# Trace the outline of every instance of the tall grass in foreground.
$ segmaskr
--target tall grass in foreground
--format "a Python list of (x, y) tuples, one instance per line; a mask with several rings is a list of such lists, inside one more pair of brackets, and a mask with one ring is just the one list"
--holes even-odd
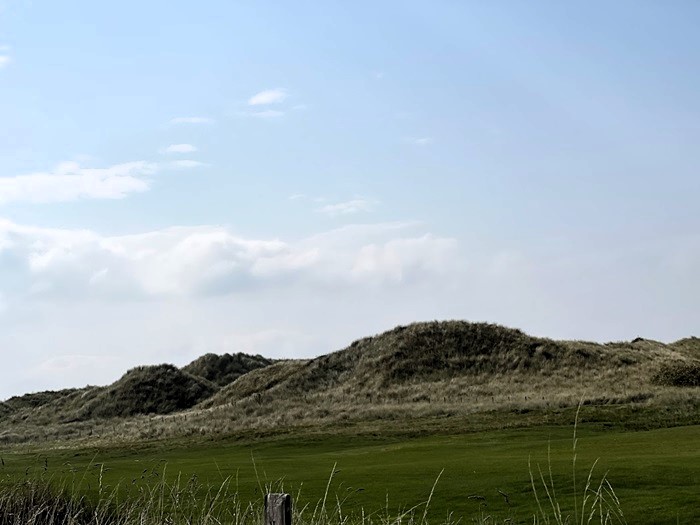
[[(19, 480), (11, 478), (0, 479), (0, 525), (262, 525), (263, 511), (262, 501), (254, 504), (241, 499), (234, 480), (226, 477), (220, 484), (203, 486), (195, 476), (185, 480), (179, 476), (170, 482), (161, 474), (148, 484), (109, 488), (103, 486), (100, 474), (97, 498), (87, 498), (80, 482), (61, 483), (41, 476)], [(486, 525), (526, 523), (537, 525), (610, 525), (626, 523), (618, 500), (605, 474), (598, 478), (594, 474), (596, 463), (589, 470), (584, 484), (578, 486), (576, 423), (574, 427), (572, 470), (573, 501), (564, 501), (557, 495), (549, 452), (546, 466), (529, 464), (531, 486), (538, 511), (535, 515), (525, 512), (518, 516), (517, 509), (510, 508), (508, 518), (498, 518), (488, 513), (485, 503), (479, 506), (478, 515), (469, 517), (457, 517), (450, 513), (439, 521), (439, 525), (457, 525), (463, 523)], [(333, 477), (336, 471), (334, 465), (323, 495), (315, 505), (293, 506), (293, 524), (298, 525), (437, 525), (435, 521), (428, 523), (430, 505), (442, 473), (438, 476), (425, 500), (406, 510), (395, 513), (390, 511), (388, 503), (383, 511), (369, 514), (364, 511), (346, 513), (343, 508), (349, 494), (332, 494)], [(264, 484), (259, 481), (260, 493), (283, 491), (282, 483)], [(301, 494), (296, 493), (295, 502), (302, 501)]]
[(67, 485), (58, 486), (45, 479), (30, 479), (15, 482), (7, 480), (0, 483), (0, 525), (182, 525), (204, 525), (261, 523), (262, 510), (250, 504), (243, 505), (235, 491), (231, 490), (231, 479), (224, 480), (220, 485), (208, 488), (203, 496), (195, 477), (185, 482), (180, 477), (172, 484), (163, 479), (126, 496), (122, 496), (118, 487), (108, 492), (101, 491), (96, 501), (88, 499), (77, 490)]
[[(194, 478), (186, 481), (179, 479), (170, 484), (164, 478), (125, 497), (116, 489), (102, 493), (96, 501), (88, 499), (77, 490), (67, 485), (59, 486), (45, 479), (33, 478), (22, 481), (0, 481), (0, 525), (226, 525), (262, 524), (262, 504), (244, 503), (232, 488), (230, 479), (224, 480), (220, 485), (209, 488), (203, 495)], [(518, 509), (512, 509), (510, 518), (498, 519), (485, 512), (486, 507), (480, 507), (478, 515), (468, 518), (469, 522), (482, 525), (525, 523), (562, 525), (625, 524), (619, 502), (605, 477), (594, 483), (592, 479), (593, 468), (589, 473), (574, 515), (564, 513), (552, 481), (551, 469), (542, 470), (538, 468), (539, 480), (531, 473), (532, 486), (539, 511), (539, 515), (515, 517)], [(343, 511), (344, 496), (330, 494), (332, 475), (323, 497), (313, 506), (293, 507), (293, 524), (305, 525), (428, 525), (428, 513), (432, 497), (438, 483), (438, 478), (426, 500), (400, 513), (392, 513), (388, 507), (380, 513), (367, 514), (363, 511), (349, 515)], [(443, 525), (456, 525), (464, 520), (451, 514), (439, 521)], [(540, 497), (542, 490), (546, 496)], [(295, 500), (300, 501), (298, 493)]]
[[(594, 462), (588, 473), (585, 485), (580, 496), (580, 508), (579, 504), (579, 496), (577, 492), (577, 446), (578, 442), (577, 433), (579, 415), (582, 404), (580, 402), (575, 417), (572, 445), (572, 475), (574, 516), (564, 514), (557, 495), (551, 465), (551, 456), (549, 448), (547, 467), (544, 472), (541, 466), (537, 464), (537, 475), (534, 474), (530, 459), (528, 462), (531, 484), (539, 513), (533, 517), (533, 523), (564, 525), (605, 524), (626, 523), (619, 501), (612, 487), (607, 479), (607, 473), (603, 475), (596, 485), (593, 481), (593, 476), (598, 460)], [(546, 496), (546, 502), (540, 499), (536, 477), (537, 477)], [(551, 509), (551, 514), (545, 510), (546, 506)]]

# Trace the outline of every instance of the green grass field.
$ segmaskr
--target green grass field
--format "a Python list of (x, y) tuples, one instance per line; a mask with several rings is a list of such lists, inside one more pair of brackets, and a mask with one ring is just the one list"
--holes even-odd
[[(38, 451), (31, 454), (12, 452), (3, 453), (3, 475), (17, 479), (29, 475), (71, 480), (83, 490), (96, 495), (102, 476), (102, 491), (120, 485), (125, 493), (165, 476), (171, 480), (179, 475), (186, 480), (195, 474), (203, 487), (220, 484), (228, 476), (243, 501), (261, 502), (261, 485), (297, 494), (295, 505), (316, 504), (323, 496), (335, 464), (328, 505), (336, 507), (336, 497), (341, 500), (343, 513), (372, 513), (397, 515), (400, 511), (425, 502), (438, 475), (443, 471), (434, 493), (428, 515), (432, 522), (443, 522), (448, 512), (468, 523), (481, 512), (504, 518), (512, 514), (517, 522), (530, 523), (537, 507), (531, 488), (528, 467), (529, 456), (537, 476), (537, 463), (546, 469), (548, 451), (551, 447), (551, 463), (558, 499), (566, 511), (572, 505), (572, 425), (449, 435), (399, 437), (336, 435), (304, 435), (255, 441), (165, 442), (141, 447)], [(579, 426), (577, 482), (580, 494), (593, 461), (600, 458), (593, 475), (597, 481), (606, 471), (629, 524), (700, 523), (700, 425), (638, 432), (609, 430), (585, 424)], [(509, 506), (499, 491), (508, 495)]]

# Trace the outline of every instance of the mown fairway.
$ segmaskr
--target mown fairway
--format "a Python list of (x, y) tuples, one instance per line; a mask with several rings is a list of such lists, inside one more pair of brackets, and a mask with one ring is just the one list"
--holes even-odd
[[(551, 462), (559, 502), (568, 510), (572, 501), (572, 427), (544, 427), (528, 429), (400, 439), (377, 436), (304, 436), (255, 442), (213, 442), (184, 445), (172, 441), (159, 447), (44, 452), (30, 455), (4, 453), (4, 475), (21, 477), (31, 473), (58, 478), (66, 476), (94, 495), (98, 489), (101, 470), (104, 490), (121, 482), (125, 490), (135, 490), (165, 474), (169, 480), (180, 474), (185, 481), (195, 474), (201, 483), (218, 485), (228, 476), (244, 500), (260, 501), (260, 484), (280, 488), (280, 479), (285, 489), (295, 495), (301, 489), (297, 504), (314, 506), (323, 496), (333, 465), (337, 464), (327, 505), (336, 509), (336, 496), (341, 499), (343, 512), (387, 512), (394, 515), (426, 500), (438, 475), (444, 469), (431, 502), (429, 517), (434, 522), (443, 520), (449, 510), (467, 522), (480, 512), (480, 500), (467, 497), (474, 494), (487, 499), (482, 511), (506, 518), (512, 510), (518, 521), (526, 522), (536, 509), (528, 472), (528, 455), (536, 474), (537, 462), (546, 470), (547, 450), (551, 446)], [(629, 523), (700, 523), (700, 425), (640, 432), (607, 431), (583, 425), (579, 429), (578, 464), (578, 485), (580, 494), (590, 466), (599, 457), (593, 477), (597, 482), (606, 471)], [(498, 489), (509, 495), (510, 511)]]

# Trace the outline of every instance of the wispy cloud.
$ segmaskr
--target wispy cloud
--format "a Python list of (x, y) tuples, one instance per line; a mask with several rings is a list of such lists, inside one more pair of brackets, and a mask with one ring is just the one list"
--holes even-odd
[(167, 163), (166, 166), (175, 169), (188, 169), (206, 166), (207, 164), (203, 162), (195, 160), (186, 159), (177, 160), (173, 161)]
[(0, 177), (0, 204), (15, 202), (38, 203), (67, 202), (86, 199), (121, 199), (130, 194), (148, 191), (151, 186), (151, 177), (161, 170), (194, 168), (205, 164), (195, 160), (180, 160), (164, 163), (141, 161), (128, 162), (102, 168), (87, 168), (76, 162), (64, 162), (57, 165), (53, 170), (9, 177)]
[(435, 142), (433, 138), (431, 137), (412, 137), (414, 138), (410, 138), (406, 139), (406, 141), (414, 145), (419, 146), (426, 146), (434, 143)]
[(313, 202), (311, 203), (321, 204), (326, 203), (331, 200), (324, 196), (314, 196), (303, 193), (294, 193), (288, 197), (289, 200), (298, 201)]
[(0, 69), (4, 68), (6, 66), (11, 62), (11, 58), (9, 53), (11, 49), (9, 46), (0, 46)]
[(339, 216), (356, 214), (357, 213), (370, 211), (376, 202), (365, 199), (352, 199), (352, 200), (330, 204), (325, 205), (317, 209), (318, 212), (323, 213), (332, 217)]
[(161, 153), (172, 154), (192, 153), (197, 151), (196, 147), (190, 144), (172, 144), (161, 150)]
[(276, 89), (264, 90), (250, 97), (248, 101), (248, 105), (253, 106), (275, 104), (282, 103), (288, 96), (287, 91), (281, 87)]
[(247, 113), (248, 115), (253, 117), (266, 119), (277, 118), (284, 116), (286, 114), (282, 111), (274, 110), (264, 110), (262, 111), (256, 111)]
[(140, 161), (119, 164), (105, 168), (85, 168), (76, 162), (65, 162), (60, 164), (52, 171), (0, 178), (0, 203), (19, 202), (41, 203), (71, 201), (82, 199), (120, 199), (131, 193), (142, 192), (149, 190), (148, 177), (156, 172), (158, 168), (157, 164)]
[(179, 117), (171, 119), (170, 124), (209, 124), (214, 123), (214, 119), (207, 117), (195, 116), (190, 117)]

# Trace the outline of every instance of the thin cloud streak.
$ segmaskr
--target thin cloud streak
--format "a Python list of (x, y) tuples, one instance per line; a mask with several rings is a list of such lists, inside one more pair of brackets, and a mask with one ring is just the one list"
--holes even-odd
[(12, 60), (10, 56), (11, 47), (3, 44), (0, 48), (0, 70), (10, 64)]
[(286, 114), (282, 111), (274, 110), (266, 110), (262, 111), (254, 112), (247, 113), (253, 117), (266, 119), (277, 118), (284, 116)]
[(366, 212), (371, 211), (376, 202), (365, 199), (353, 199), (348, 201), (325, 205), (317, 209), (317, 211), (332, 217), (356, 214), (362, 212)]
[(191, 153), (197, 151), (197, 147), (191, 144), (183, 143), (185, 144), (172, 144), (161, 150), (161, 153), (170, 154), (174, 154)]
[(192, 117), (179, 117), (171, 119), (170, 124), (211, 124), (215, 122), (214, 119), (208, 117), (194, 116)]
[(190, 169), (194, 168), (207, 166), (208, 164), (200, 161), (188, 159), (180, 159), (182, 160), (177, 160), (166, 163), (165, 166), (175, 169)]
[(93, 168), (83, 167), (79, 162), (62, 162), (51, 171), (6, 177), (0, 177), (0, 205), (16, 202), (33, 203), (37, 204), (74, 201), (92, 199), (121, 199), (132, 193), (140, 193), (148, 191), (151, 186), (151, 177), (160, 171), (171, 169), (189, 169), (206, 165), (199, 161), (183, 159), (165, 163), (138, 161), (127, 162), (103, 168)]
[(408, 142), (414, 145), (419, 146), (426, 146), (434, 143), (436, 141), (431, 137), (419, 137), (417, 138), (410, 138), (406, 139), (407, 141)]
[(251, 106), (278, 104), (283, 102), (288, 96), (287, 91), (281, 87), (276, 89), (264, 90), (254, 95), (248, 99), (248, 105)]

